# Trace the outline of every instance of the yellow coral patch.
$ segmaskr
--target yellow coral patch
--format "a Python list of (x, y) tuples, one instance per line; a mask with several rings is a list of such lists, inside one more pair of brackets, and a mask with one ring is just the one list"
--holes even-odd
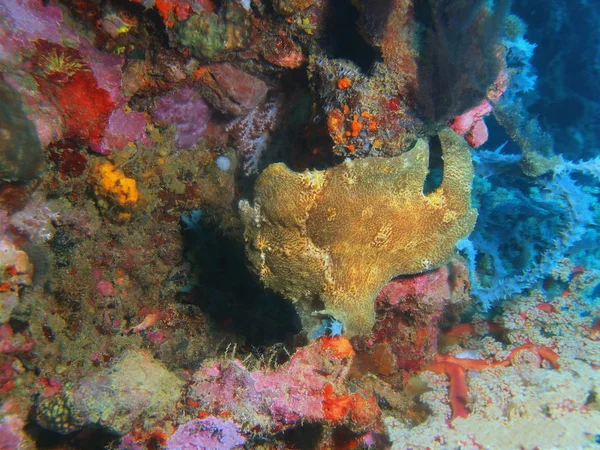
[[(438, 189), (427, 195), (423, 194), (424, 182), (428, 172), (429, 150), (427, 142), (420, 140), (410, 152), (394, 158), (368, 158), (347, 162), (323, 172), (294, 173), (283, 164), (272, 164), (258, 178), (255, 189), (255, 206), (243, 200), (240, 207), (245, 227), (246, 251), (250, 265), (267, 287), (294, 301), (302, 312), (311, 311), (317, 298), (325, 305), (321, 313), (332, 315), (342, 322), (348, 336), (370, 331), (375, 321), (374, 301), (379, 291), (389, 280), (398, 275), (418, 273), (444, 265), (454, 253), (456, 242), (472, 231), (477, 215), (470, 202), (473, 171), (469, 148), (461, 137), (448, 129), (439, 133), (444, 163), (443, 181)], [(317, 183), (305, 183), (308, 175), (317, 179)]]
[(139, 192), (137, 188), (136, 180), (125, 176), (126, 175), (109, 162), (104, 162), (95, 167), (95, 172), (98, 177), (99, 188), (104, 195), (115, 200), (122, 206), (135, 204), (139, 199)]

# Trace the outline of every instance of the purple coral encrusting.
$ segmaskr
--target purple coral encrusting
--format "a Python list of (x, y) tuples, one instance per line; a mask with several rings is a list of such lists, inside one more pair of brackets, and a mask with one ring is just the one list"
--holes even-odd
[(24, 422), (16, 415), (6, 415), (0, 422), (0, 449), (5, 450), (21, 448), (23, 437)]
[(186, 86), (170, 93), (158, 100), (152, 116), (155, 121), (160, 125), (172, 125), (176, 128), (175, 136), (176, 146), (180, 149), (189, 149), (196, 145), (204, 133), (212, 114), (211, 109), (195, 90), (192, 87)]
[(245, 437), (239, 433), (239, 429), (231, 420), (225, 421), (213, 417), (209, 417), (205, 419), (194, 419), (189, 421), (177, 429), (167, 442), (166, 450), (230, 450), (242, 446), (246, 441)]
[(91, 148), (101, 154), (110, 153), (110, 149), (122, 150), (129, 142), (139, 142), (142, 144), (148, 145), (152, 142), (146, 133), (146, 119), (143, 113), (135, 111), (128, 111), (123, 107), (117, 109), (109, 116), (107, 126), (104, 132), (104, 140), (97, 146)]

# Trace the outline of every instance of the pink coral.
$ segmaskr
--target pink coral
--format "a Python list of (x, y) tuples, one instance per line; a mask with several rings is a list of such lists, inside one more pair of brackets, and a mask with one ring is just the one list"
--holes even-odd
[(380, 412), (373, 398), (360, 392), (349, 393), (344, 383), (347, 377), (353, 354), (348, 340), (343, 337), (322, 338), (303, 348), (298, 349), (289, 361), (276, 370), (250, 371), (237, 361), (229, 363), (214, 363), (206, 365), (195, 374), (190, 395), (202, 409), (212, 414), (226, 415), (239, 423), (247, 422), (250, 428), (257, 427), (273, 432), (297, 424), (301, 421), (324, 422), (332, 424), (345, 424), (356, 431), (362, 431), (378, 420)]
[(23, 421), (17, 415), (6, 415), (0, 422), (0, 449), (5, 450), (22, 448), (21, 447), (23, 439), (24, 433), (23, 429), (25, 425)]
[(113, 111), (108, 120), (108, 124), (104, 131), (103, 138), (93, 150), (102, 154), (110, 153), (111, 150), (122, 150), (129, 142), (138, 142), (145, 145), (148, 145), (152, 142), (146, 133), (146, 118), (144, 113), (133, 111), (125, 112), (125, 108), (121, 107)]
[(194, 450), (198, 449), (211, 450), (229, 450), (240, 447), (246, 442), (246, 438), (241, 434), (238, 427), (230, 420), (224, 421), (220, 419), (212, 417), (204, 419), (194, 419), (189, 421), (177, 429), (167, 442), (166, 447), (167, 450)]
[(176, 146), (180, 149), (189, 149), (196, 145), (204, 133), (212, 115), (212, 111), (196, 90), (191, 87), (186, 86), (172, 92), (159, 99), (152, 115), (153, 119), (160, 125), (170, 126), (171, 125), (175, 127), (175, 138)]
[(116, 295), (113, 284), (109, 281), (99, 281), (96, 286), (96, 289), (101, 296), (110, 297), (111, 297)]
[(244, 116), (234, 119), (227, 127), (227, 131), (230, 131), (235, 140), (236, 148), (238, 155), (243, 161), (244, 172), (248, 175), (258, 173), (261, 160), (265, 153), (270, 142), (271, 134), (277, 127), (281, 118), (282, 102), (281, 98), (274, 96)]

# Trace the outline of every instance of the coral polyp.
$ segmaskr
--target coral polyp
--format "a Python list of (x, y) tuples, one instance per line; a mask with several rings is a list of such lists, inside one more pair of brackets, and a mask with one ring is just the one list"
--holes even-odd
[(66, 47), (43, 40), (37, 40), (34, 44), (36, 51), (31, 62), (34, 73), (39, 77), (51, 82), (58, 83), (64, 83), (80, 71), (90, 71), (90, 67), (84, 60), (78, 50), (74, 48)]

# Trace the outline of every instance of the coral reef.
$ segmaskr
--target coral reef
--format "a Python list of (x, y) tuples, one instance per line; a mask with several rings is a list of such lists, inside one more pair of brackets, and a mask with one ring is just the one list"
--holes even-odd
[(271, 138), (271, 134), (276, 128), (280, 120), (282, 105), (281, 106), (282, 99), (277, 97), (271, 97), (264, 103), (260, 105), (244, 116), (234, 119), (228, 124), (227, 128), (235, 142), (238, 154), (243, 163), (244, 172), (248, 175), (258, 173), (261, 166)]
[[(595, 233), (592, 225), (596, 217), (593, 207), (595, 201), (592, 191), (574, 181), (578, 174), (598, 175), (594, 170), (594, 160), (575, 163), (557, 159), (552, 178), (531, 180), (516, 169), (524, 157), (505, 153), (501, 148), (494, 151), (480, 150), (475, 157), (476, 176), (474, 186), (474, 198), (481, 213), (479, 221), (468, 241), (460, 243), (468, 257), (472, 281), (471, 293), (485, 308), (489, 308), (494, 302), (522, 292), (526, 289), (537, 286), (551, 275), (558, 263), (577, 246), (595, 240)], [(596, 258), (593, 252), (587, 254), (583, 245), (577, 252), (585, 264)], [(515, 245), (510, 250), (502, 246), (508, 237)], [(530, 218), (533, 213), (536, 217), (535, 224)], [(503, 230), (500, 234), (486, 230)]]
[(320, 314), (330, 314), (342, 322), (346, 333), (351, 336), (369, 331), (375, 322), (374, 301), (379, 290), (396, 275), (418, 273), (438, 267), (450, 260), (456, 241), (471, 233), (477, 214), (470, 206), (470, 187), (472, 172), (468, 148), (453, 131), (444, 130), (439, 135), (444, 161), (444, 179), (437, 189), (427, 195), (423, 193), (428, 164), (429, 145), (421, 140), (410, 152), (397, 158), (347, 161), (335, 168), (324, 172), (294, 173), (282, 164), (270, 165), (257, 180), (254, 207), (243, 201), (240, 206), (246, 230), (247, 252), (252, 267), (266, 286), (314, 310), (311, 303), (318, 298), (325, 304)]
[(176, 33), (182, 45), (190, 49), (193, 54), (200, 59), (212, 59), (224, 53), (245, 48), (248, 44), (249, 36), (249, 19), (245, 9), (237, 0), (226, 0), (218, 11), (201, 11), (192, 15), (187, 20), (180, 22), (176, 28)]
[[(440, 366), (433, 365), (430, 369), (436, 372), (454, 370), (449, 381), (427, 372), (419, 376), (427, 383), (429, 390), (420, 397), (435, 413), (423, 423), (413, 426), (400, 417), (387, 416), (384, 420), (393, 443), (392, 448), (443, 448), (461, 446), (468, 448), (488, 447), (495, 448), (513, 447), (534, 448), (574, 447), (579, 448), (593, 447), (596, 436), (594, 428), (600, 417), (596, 397), (599, 387), (595, 366), (600, 348), (585, 330), (590, 319), (584, 317), (589, 306), (582, 296), (585, 291), (573, 285), (569, 295), (547, 299), (539, 292), (506, 305), (505, 311), (497, 319), (500, 326), (507, 330), (508, 348), (488, 336), (483, 338), (478, 332), (462, 334), (461, 345), (453, 348), (455, 357), (441, 356), (438, 361), (447, 361)], [(453, 390), (467, 395), (456, 402), (452, 400)], [(541, 436), (531, 433), (532, 428), (549, 430)], [(449, 428), (445, 420), (451, 416), (455, 418)], [(461, 380), (459, 385), (454, 385), (455, 376)]]
[(598, 13), (593, 2), (476, 0), (0, 0), (0, 415), (0, 449), (305, 449), (592, 448), (598, 444), (600, 335), (598, 234), (600, 161), (597, 150)]

